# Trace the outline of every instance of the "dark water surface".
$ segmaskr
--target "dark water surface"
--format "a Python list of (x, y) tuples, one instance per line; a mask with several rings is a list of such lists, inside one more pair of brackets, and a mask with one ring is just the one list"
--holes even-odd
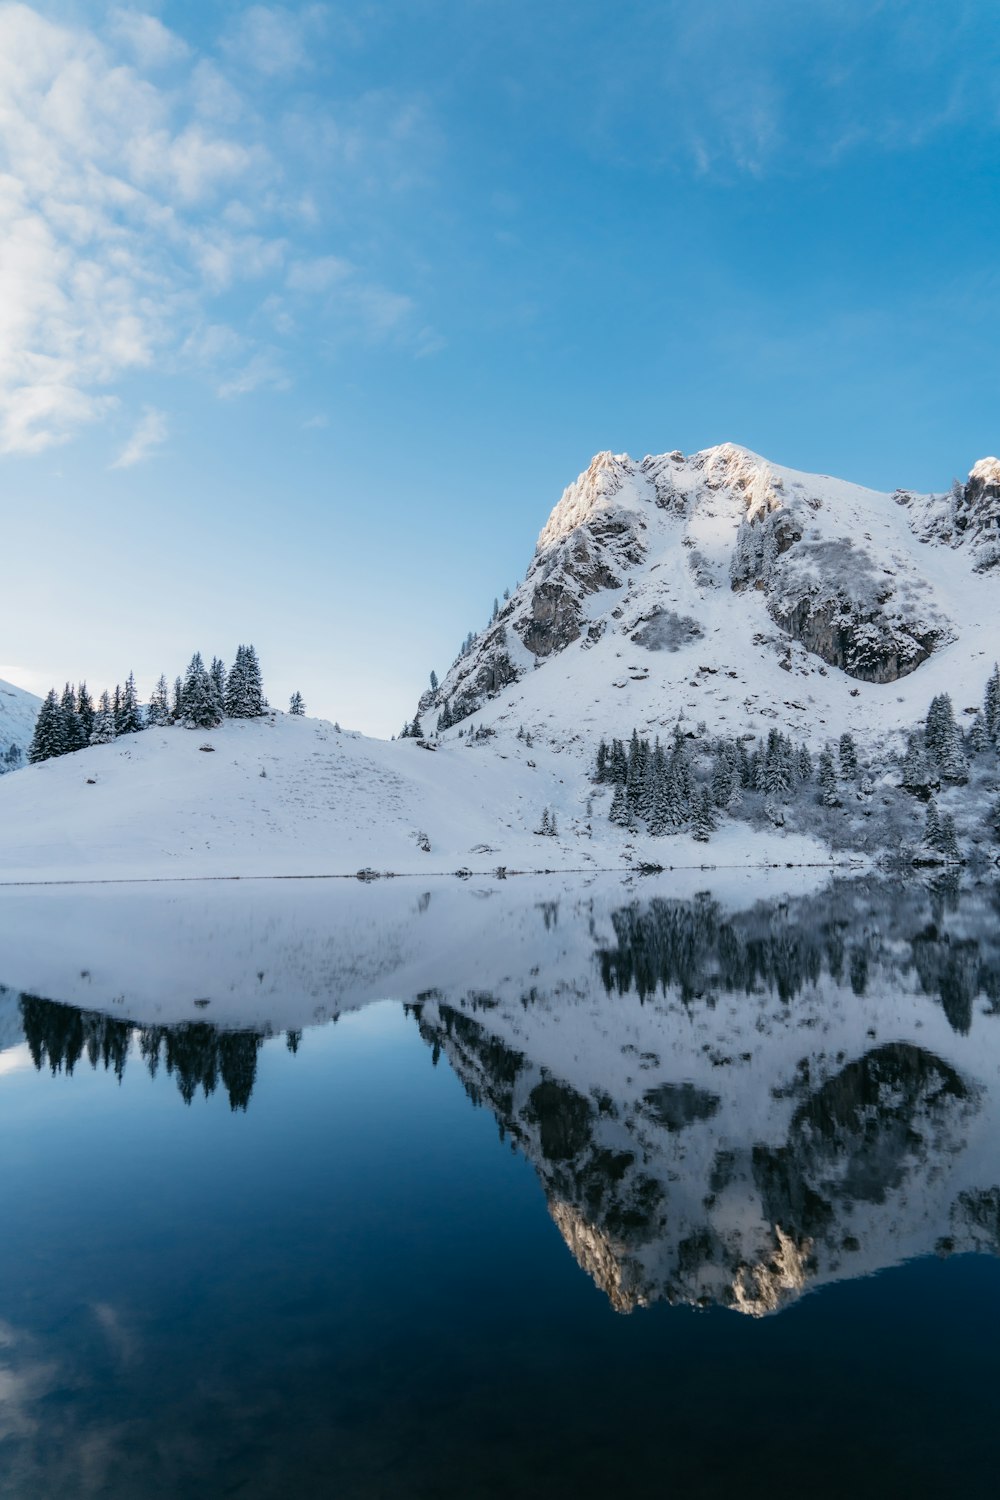
[[(707, 930), (695, 903), (621, 903), (610, 929), (586, 909), (590, 972), (560, 996), (531, 965), (515, 1002), (498, 998), (517, 963), (454, 989), (373, 1004), (289, 1036), (191, 1023), (179, 1032), (11, 991), (0, 1068), (0, 1495), (7, 1497), (430, 1497), (608, 1495), (995, 1496), (1000, 1469), (1000, 1138), (996, 1130), (995, 895), (888, 920), (836, 921), (840, 956), (816, 926), (799, 960), (787, 902)], [(677, 949), (701, 988), (649, 978)], [(559, 929), (551, 911), (531, 918), (547, 943)], [(564, 902), (561, 932), (586, 918)]]

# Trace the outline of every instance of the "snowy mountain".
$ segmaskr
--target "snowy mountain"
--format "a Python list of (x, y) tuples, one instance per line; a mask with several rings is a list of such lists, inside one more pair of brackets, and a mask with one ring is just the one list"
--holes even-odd
[(563, 495), (542, 530), (525, 581), (420, 706), (425, 731), (444, 709), (445, 722), (524, 726), (536, 737), (564, 743), (578, 737), (592, 746), (601, 735), (662, 732), (674, 724), (705, 721), (710, 734), (766, 734), (772, 726), (815, 745), (846, 730), (868, 745), (921, 719), (933, 695), (950, 691), (957, 711), (975, 708), (1000, 645), (995, 615), (1000, 598), (1000, 461), (991, 457), (974, 465), (967, 483), (947, 495), (883, 494), (832, 478), (793, 471), (729, 443), (685, 458), (679, 451), (634, 461), (626, 455), (599, 454)]
[[(393, 742), (373, 741), (319, 721), (270, 713), (193, 730), (162, 719), (153, 727), (50, 759), (0, 783), (0, 867), (7, 879), (190, 875), (490, 872), (668, 866), (803, 864), (894, 855), (920, 861), (992, 860), (1000, 843), (1000, 673), (986, 689), (1000, 649), (996, 610), (1000, 575), (1000, 460), (984, 458), (949, 495), (881, 494), (834, 479), (798, 473), (726, 444), (686, 459), (678, 451), (640, 461), (602, 453), (565, 493), (542, 530), (526, 579), (419, 705), (420, 731)], [(623, 741), (595, 780), (600, 739)], [(923, 728), (930, 704), (941, 696), (932, 731)]]
[(0, 681), (0, 771), (4, 770), (3, 761), (4, 754), (13, 745), (17, 746), (25, 756), (31, 740), (41, 701), (35, 695), (4, 681)]

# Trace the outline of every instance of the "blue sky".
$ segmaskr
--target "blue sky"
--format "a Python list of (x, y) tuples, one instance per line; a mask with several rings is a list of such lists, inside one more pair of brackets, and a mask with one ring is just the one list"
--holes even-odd
[(443, 674), (465, 633), (485, 622), (494, 596), (521, 578), (547, 511), (596, 450), (655, 452), (736, 440), (778, 461), (887, 488), (941, 489), (998, 445), (1000, 30), (992, 0), (740, 0), (546, 4), (506, 0), (401, 0), (280, 6), (177, 3), (121, 8), (80, 3), (0, 4), (0, 478), (4, 612), (0, 675), (35, 689), (83, 675), (98, 688), (134, 669), (141, 686), (181, 670), (194, 648), (230, 657), (239, 640), (255, 641), (275, 703), (300, 686), (310, 710), (380, 735), (398, 730), (432, 666)]

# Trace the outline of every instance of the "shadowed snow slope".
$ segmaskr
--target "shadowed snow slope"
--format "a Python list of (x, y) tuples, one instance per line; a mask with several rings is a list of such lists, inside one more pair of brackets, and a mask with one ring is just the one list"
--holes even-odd
[(18, 745), (25, 754), (30, 743), (41, 702), (38, 697), (5, 681), (0, 680), (0, 756), (13, 744)]
[[(257, 721), (228, 721), (216, 730), (154, 729), (42, 763), (0, 779), (0, 880), (316, 874), (354, 874), (360, 869), (426, 874), (463, 868), (557, 869), (620, 864), (626, 842), (633, 844), (638, 859), (655, 841), (629, 836), (602, 818), (586, 819), (587, 771), (582, 760), (551, 749), (528, 750), (515, 738), (470, 746), (461, 741), (433, 752), (408, 739), (386, 742), (340, 731), (323, 721), (277, 714)], [(674, 865), (812, 862), (825, 858), (820, 846), (805, 837), (757, 834), (743, 826), (724, 829), (713, 839), (710, 853), (685, 835), (672, 839), (666, 857)], [(558, 837), (536, 835), (545, 805), (556, 813)]]

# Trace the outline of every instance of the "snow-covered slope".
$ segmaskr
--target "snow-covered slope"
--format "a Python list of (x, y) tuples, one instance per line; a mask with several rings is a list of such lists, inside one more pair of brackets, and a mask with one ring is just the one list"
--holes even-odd
[(41, 702), (36, 696), (7, 682), (0, 680), (0, 772), (3, 768), (2, 761), (4, 754), (12, 744), (17, 746), (26, 754), (33, 732)]
[[(588, 787), (581, 762), (548, 746), (535, 751), (512, 737), (510, 744), (456, 742), (433, 752), (410, 739), (387, 742), (341, 732), (325, 721), (275, 714), (262, 719), (227, 721), (216, 730), (153, 729), (47, 761), (0, 780), (0, 882), (46, 879), (353, 874), (368, 866), (383, 872), (432, 874), (468, 868), (476, 871), (593, 868), (630, 861), (657, 857), (653, 843), (586, 814)], [(673, 839), (664, 863), (680, 865), (815, 862), (828, 858), (821, 845), (805, 837), (733, 826), (719, 832), (709, 852), (685, 834)], [(544, 806), (556, 813), (558, 837), (537, 835)]]
[(538, 739), (592, 745), (601, 734), (662, 733), (679, 719), (691, 726), (704, 719), (711, 734), (766, 734), (772, 726), (816, 744), (850, 729), (864, 747), (920, 719), (934, 694), (950, 691), (957, 711), (978, 705), (987, 675), (1000, 650), (1000, 463), (993, 459), (978, 462), (960, 495), (881, 494), (837, 479), (796, 472), (727, 443), (686, 458), (678, 452), (633, 461), (626, 455), (600, 454), (565, 493), (542, 530), (525, 581), (421, 706), (424, 729), (432, 727), (446, 702), (448, 717), (501, 727), (523, 725)]

